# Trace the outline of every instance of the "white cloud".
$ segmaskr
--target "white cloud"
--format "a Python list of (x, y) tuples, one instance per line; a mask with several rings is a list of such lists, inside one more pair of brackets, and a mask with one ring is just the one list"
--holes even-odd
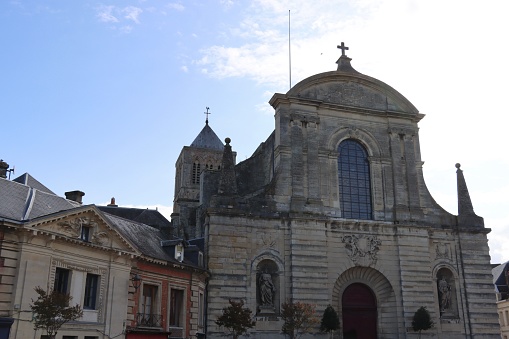
[(184, 65), (184, 66), (181, 67), (181, 70), (187, 73), (188, 71), (188, 67)]
[(179, 11), (184, 11), (185, 9), (184, 5), (183, 5), (180, 3), (169, 3), (167, 6), (168, 8)]
[(125, 13), (124, 18), (131, 20), (138, 24), (140, 23), (139, 18), (140, 14), (144, 11), (140, 8), (132, 6), (129, 6), (122, 9), (122, 13)]
[(114, 6), (101, 6), (96, 10), (98, 11), (97, 16), (101, 22), (112, 23), (116, 23), (120, 21), (112, 14), (112, 13), (115, 8)]

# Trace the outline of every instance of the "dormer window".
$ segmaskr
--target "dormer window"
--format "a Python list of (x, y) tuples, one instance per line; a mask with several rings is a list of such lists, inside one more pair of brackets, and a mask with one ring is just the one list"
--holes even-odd
[(83, 241), (88, 242), (90, 241), (90, 236), (91, 232), (90, 227), (84, 226), (82, 226), (81, 229), (80, 239)]
[(184, 257), (184, 248), (182, 244), (179, 244), (175, 246), (175, 259), (181, 262), (183, 261)]

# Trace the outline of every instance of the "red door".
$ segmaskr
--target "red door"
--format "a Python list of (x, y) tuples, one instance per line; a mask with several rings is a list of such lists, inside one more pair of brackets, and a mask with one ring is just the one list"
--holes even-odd
[(355, 283), (348, 286), (345, 290), (342, 297), (343, 331), (343, 339), (377, 339), (377, 310), (375, 297), (371, 289), (366, 285), (359, 283)]

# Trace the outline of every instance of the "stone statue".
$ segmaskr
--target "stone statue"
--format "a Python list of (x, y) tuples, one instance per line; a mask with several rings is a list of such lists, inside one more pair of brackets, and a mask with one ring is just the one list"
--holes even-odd
[(270, 273), (264, 272), (260, 274), (259, 281), (259, 288), (260, 298), (262, 306), (273, 306), (274, 304), (274, 296), (276, 289), (272, 281), (272, 278)]
[(440, 311), (443, 312), (451, 307), (451, 287), (444, 277), (441, 277), (439, 281), (438, 282), (438, 288), (440, 300)]

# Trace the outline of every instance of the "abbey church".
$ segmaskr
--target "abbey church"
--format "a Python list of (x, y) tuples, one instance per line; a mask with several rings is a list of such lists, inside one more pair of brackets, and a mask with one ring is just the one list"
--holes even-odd
[[(252, 338), (282, 338), (280, 312), (284, 301), (312, 303), (320, 319), (327, 305), (332, 305), (339, 315), (340, 327), (336, 338), (418, 338), (412, 327), (413, 314), (422, 306), (428, 308), (435, 326), (422, 334), (437, 338), (500, 338), (487, 236), (490, 230), (474, 212), (461, 166), (457, 163), (458, 215), (452, 215), (439, 206), (425, 186), (417, 125), (424, 116), (400, 93), (385, 83), (356, 71), (343, 50), (336, 70), (315, 75), (301, 81), (284, 94), (276, 93), (270, 100), (275, 119), (274, 130), (246, 161), (236, 164), (235, 140), (225, 139), (225, 145), (207, 123), (191, 144), (183, 148), (176, 165), (173, 224), (179, 234), (188, 238), (204, 238), (206, 266), (210, 273), (206, 292), (207, 310), (206, 328), (207, 338), (221, 338), (225, 331), (214, 323), (230, 299), (242, 300), (253, 312), (257, 325), (249, 332)], [(327, 338), (317, 327), (308, 337)]]

